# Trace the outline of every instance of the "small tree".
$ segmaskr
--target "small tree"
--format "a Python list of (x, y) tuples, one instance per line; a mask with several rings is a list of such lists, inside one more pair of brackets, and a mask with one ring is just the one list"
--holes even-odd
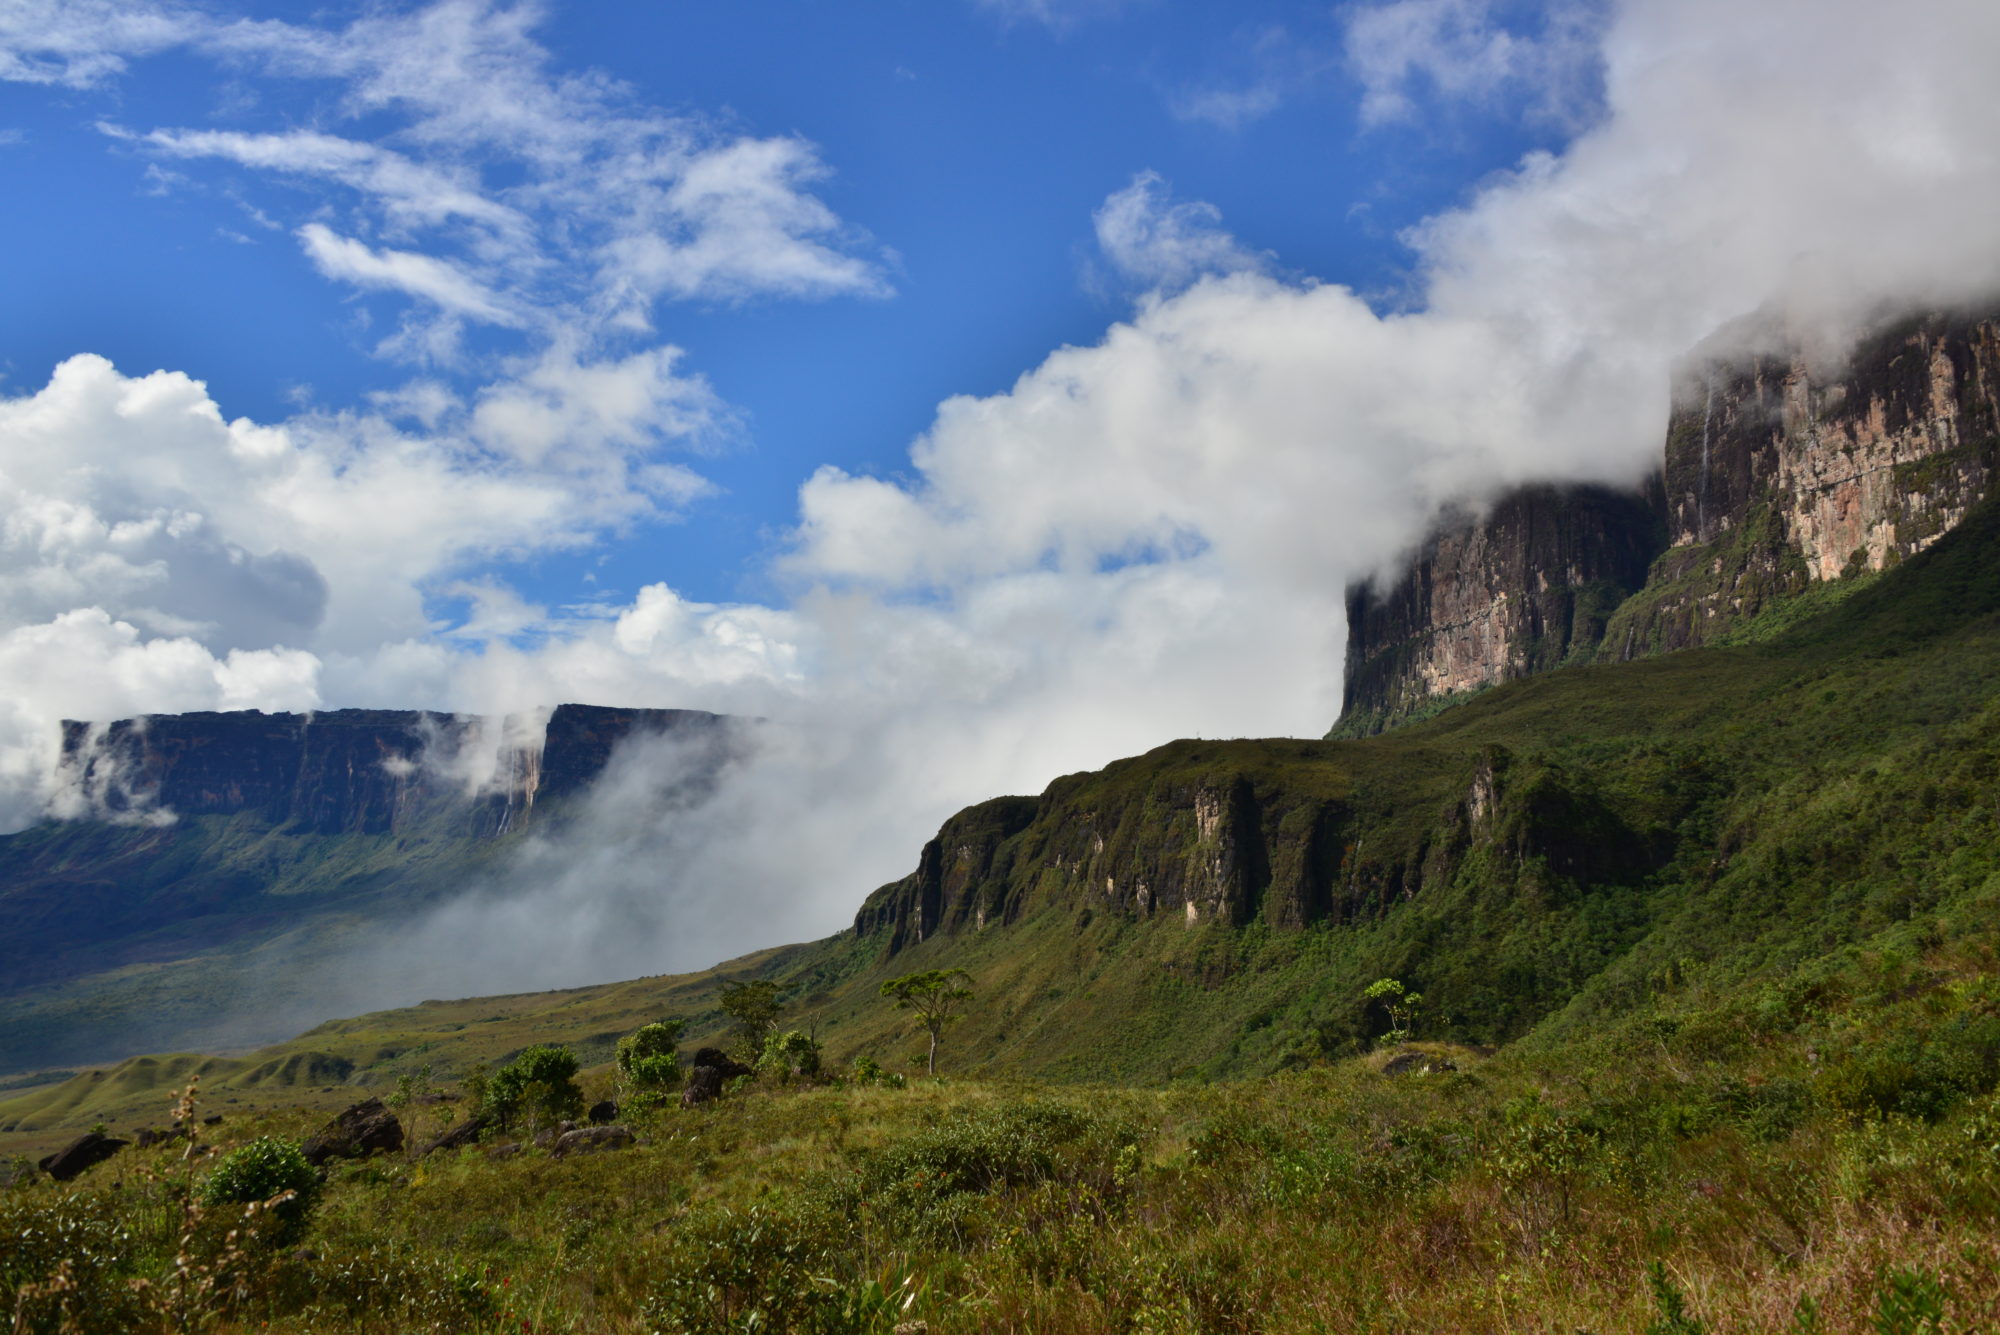
[(777, 999), (778, 985), (768, 980), (758, 980), (753, 982), (725, 984), (720, 994), (719, 1006), (723, 1013), (734, 1021), (748, 1057), (753, 1062), (761, 1056), (766, 1040), (774, 1029), (783, 1007)]
[(821, 1047), (812, 1036), (802, 1031), (791, 1030), (774, 1034), (767, 1038), (758, 1065), (760, 1071), (775, 1074), (782, 1080), (794, 1077), (811, 1078), (820, 1074), (822, 1062)]
[(522, 1052), (493, 1076), (485, 1091), (485, 1107), (505, 1125), (524, 1113), (536, 1128), (575, 1117), (582, 1111), (583, 1095), (574, 1078), (579, 1068), (578, 1058), (564, 1046), (537, 1045)]
[(1423, 998), (1421, 994), (1408, 991), (1402, 982), (1393, 978), (1383, 978), (1369, 985), (1362, 994), (1365, 1001), (1381, 1001), (1388, 1012), (1391, 1029), (1381, 1037), (1385, 1045), (1409, 1041)]
[(881, 995), (894, 1001), (898, 1008), (911, 1011), (930, 1038), (927, 1059), (928, 1074), (935, 1076), (937, 1045), (943, 1030), (962, 1017), (962, 1008), (972, 997), (970, 976), (963, 969), (920, 971), (885, 981), (880, 988)]
[(681, 1081), (681, 1064), (676, 1046), (685, 1027), (684, 1020), (668, 1020), (645, 1025), (618, 1042), (616, 1053), (616, 1066), (629, 1085), (642, 1092), (657, 1092), (671, 1089)]

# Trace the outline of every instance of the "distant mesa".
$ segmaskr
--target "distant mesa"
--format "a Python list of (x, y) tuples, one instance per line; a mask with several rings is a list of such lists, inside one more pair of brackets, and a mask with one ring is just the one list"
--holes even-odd
[(471, 802), (483, 834), (502, 834), (527, 818), (537, 803), (581, 791), (602, 773), (617, 743), (634, 734), (711, 731), (725, 723), (724, 716), (694, 710), (640, 709), (564, 704), (551, 710), (492, 717), (415, 711), (348, 709), (302, 714), (243, 711), (150, 715), (106, 724), (64, 721), (55, 816), (149, 823), (187, 816), (255, 813), (275, 825), (318, 834), (390, 834), (439, 801)]

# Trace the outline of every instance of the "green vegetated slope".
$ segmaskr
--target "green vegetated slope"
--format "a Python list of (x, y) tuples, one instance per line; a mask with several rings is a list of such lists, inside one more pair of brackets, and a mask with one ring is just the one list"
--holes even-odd
[[(1495, 688), (1435, 719), (1364, 741), (1186, 741), (1054, 784), (1041, 797), (997, 799), (948, 821), (915, 874), (870, 896), (855, 933), (694, 975), (532, 997), (425, 1007), (339, 1023), (241, 1060), (253, 1066), (306, 1050), (351, 1064), (342, 1087), (387, 1082), (420, 1056), (445, 1074), (540, 1041), (569, 1041), (600, 1062), (615, 1035), (643, 1018), (680, 1014), (712, 1027), (714, 988), (757, 973), (782, 982), (796, 1023), (814, 1026), (838, 1061), (866, 1051), (896, 1062), (917, 1045), (876, 993), (882, 978), (924, 967), (965, 967), (980, 999), (946, 1045), (950, 1069), (1095, 1081), (1254, 1074), (1362, 1050), (1388, 1021), (1359, 997), (1368, 981), (1395, 975), (1426, 995), (1428, 1033), (1444, 1040), (1562, 1046), (1689, 986), (1727, 995), (1841, 966), (1857, 948), (1923, 951), (1992, 923), (2000, 777), (2000, 510), (1985, 506), (1938, 544), (1824, 612), (1762, 642), (1568, 670)], [(0, 1104), (0, 1126), (43, 1135), (124, 1109), (74, 1081)]]

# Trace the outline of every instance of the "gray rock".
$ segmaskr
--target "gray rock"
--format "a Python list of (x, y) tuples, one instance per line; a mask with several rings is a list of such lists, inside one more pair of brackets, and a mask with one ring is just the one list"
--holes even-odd
[(316, 1167), (332, 1158), (358, 1158), (375, 1151), (396, 1152), (404, 1146), (404, 1132), (399, 1119), (376, 1098), (349, 1107), (310, 1138), (304, 1145), (304, 1156)]
[(556, 1157), (564, 1157), (568, 1154), (631, 1148), (637, 1141), (629, 1127), (614, 1124), (593, 1126), (568, 1131), (556, 1139), (551, 1153)]
[(722, 1069), (708, 1065), (697, 1065), (691, 1070), (682, 1095), (682, 1106), (687, 1107), (696, 1107), (720, 1097), (724, 1081)]
[(453, 1125), (424, 1145), (419, 1152), (420, 1157), (441, 1150), (455, 1150), (476, 1144), (483, 1133), (493, 1124), (492, 1119), (482, 1114), (470, 1117)]
[(89, 1132), (60, 1150), (40, 1160), (38, 1166), (57, 1181), (70, 1181), (88, 1169), (110, 1157), (131, 1142), (109, 1137), (96, 1132)]

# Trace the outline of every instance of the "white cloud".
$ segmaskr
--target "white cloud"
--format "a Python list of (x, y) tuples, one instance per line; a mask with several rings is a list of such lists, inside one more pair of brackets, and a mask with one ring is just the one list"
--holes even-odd
[(1250, 251), (1222, 228), (1220, 211), (1202, 201), (1172, 202), (1168, 185), (1156, 172), (1143, 171), (1125, 188), (1109, 196), (1093, 217), (1100, 251), (1123, 276), (1153, 288), (1178, 288), (1203, 275), (1261, 270), (1269, 258)]
[(142, 0), (10, 0), (0, 8), (0, 80), (86, 88), (124, 71), (128, 58), (145, 56), (184, 43), (200, 32), (205, 22), (198, 13), (183, 5), (147, 3)]
[(1345, 45), (1348, 67), (1364, 88), (1360, 109), (1362, 124), (1376, 126), (1415, 119), (1422, 98), (1433, 97), (1448, 103), (1490, 104), (1506, 94), (1522, 97), (1529, 115), (1559, 121), (1576, 121), (1588, 105), (1598, 52), (1596, 38), (1601, 9), (1587, 0), (1556, 0), (1541, 11), (1543, 31), (1532, 35), (1508, 28), (1495, 19), (1493, 0), (1392, 0), (1384, 4), (1356, 8), (1348, 14)]
[(443, 311), (486, 323), (510, 326), (522, 324), (521, 317), (507, 308), (496, 294), (448, 262), (417, 253), (385, 249), (377, 251), (356, 240), (336, 234), (321, 224), (311, 223), (299, 228), (297, 235), (316, 268), (328, 278), (362, 287), (397, 291), (432, 302)]

